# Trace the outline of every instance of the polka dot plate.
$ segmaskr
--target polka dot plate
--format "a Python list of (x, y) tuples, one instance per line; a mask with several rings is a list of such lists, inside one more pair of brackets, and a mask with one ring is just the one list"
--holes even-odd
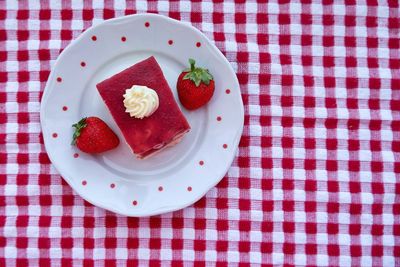
[[(203, 196), (223, 178), (234, 159), (243, 128), (244, 112), (238, 81), (234, 71), (225, 57), (203, 33), (188, 24), (155, 14), (140, 14), (108, 20), (85, 31), (64, 50), (56, 61), (47, 83), (42, 100), (41, 109), (41, 122), (46, 149), (54, 166), (71, 187), (88, 202), (111, 211), (129, 216), (148, 216), (177, 210), (192, 204)], [(206, 106), (194, 111), (188, 111), (180, 106), (192, 128), (180, 143), (148, 159), (139, 160), (131, 152), (96, 89), (95, 84), (150, 56), (155, 56), (161, 67), (179, 105), (176, 90), (176, 80), (181, 71), (188, 66), (188, 58), (196, 59), (197, 65), (208, 68), (214, 77), (216, 85), (215, 93), (212, 99)], [(97, 155), (84, 154), (71, 144), (73, 128), (70, 126), (84, 116), (99, 116), (114, 130), (121, 140), (119, 147), (111, 151)]]

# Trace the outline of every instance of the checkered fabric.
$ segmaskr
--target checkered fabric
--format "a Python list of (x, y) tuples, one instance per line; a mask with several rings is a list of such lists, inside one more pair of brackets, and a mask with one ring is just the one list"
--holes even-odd
[[(234, 2), (186, 1), (97, 1), (22, 1), (10, 0), (0, 2), (0, 266), (71, 266), (111, 266), (160, 264), (176, 266), (208, 263), (234, 266), (239, 264), (347, 266), (400, 266), (400, 10), (398, 0), (297, 1), (259, 2), (238, 0)], [(223, 180), (195, 205), (179, 211), (149, 218), (129, 218), (117, 215), (87, 203), (66, 184), (51, 164), (44, 148), (39, 119), (40, 99), (52, 66), (63, 48), (90, 26), (110, 18), (145, 12), (157, 13), (188, 22), (204, 32), (226, 56), (237, 73), (245, 107), (245, 125), (237, 157)]]

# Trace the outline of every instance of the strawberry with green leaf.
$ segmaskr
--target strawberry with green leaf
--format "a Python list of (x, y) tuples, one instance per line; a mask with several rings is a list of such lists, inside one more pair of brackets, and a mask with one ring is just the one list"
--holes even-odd
[(215, 84), (213, 78), (208, 69), (201, 68), (195, 66), (195, 60), (189, 58), (190, 68), (186, 69), (179, 75), (177, 83), (177, 90), (179, 98), (181, 103), (186, 109), (190, 110), (194, 110), (199, 108), (207, 103), (212, 97), (214, 93), (215, 88)]
[(113, 149), (119, 145), (119, 138), (112, 130), (104, 121), (97, 117), (88, 117), (82, 119), (78, 122), (72, 125), (73, 128), (75, 128), (73, 135), (72, 145), (76, 145), (81, 151), (88, 153), (101, 153)]

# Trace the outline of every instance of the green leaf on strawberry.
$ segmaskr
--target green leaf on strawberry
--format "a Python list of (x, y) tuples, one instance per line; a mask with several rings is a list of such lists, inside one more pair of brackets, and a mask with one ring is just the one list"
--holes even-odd
[(186, 69), (183, 71), (187, 72), (185, 76), (182, 78), (185, 80), (190, 80), (194, 82), (197, 88), (202, 83), (209, 85), (211, 80), (213, 80), (213, 76), (210, 74), (208, 69), (201, 68), (199, 67), (195, 67), (195, 60), (193, 59), (189, 59), (190, 67), (190, 69)]
[(71, 145), (75, 145), (76, 143), (77, 138), (80, 136), (81, 132), (81, 130), (87, 126), (86, 122), (86, 118), (87, 117), (83, 118), (78, 122), (72, 125), (75, 129), (73, 135), (73, 137)]

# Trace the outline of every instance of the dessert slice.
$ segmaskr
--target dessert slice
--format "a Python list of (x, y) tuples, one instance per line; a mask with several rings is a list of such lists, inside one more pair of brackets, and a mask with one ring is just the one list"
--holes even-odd
[[(146, 158), (156, 153), (169, 146), (176, 145), (190, 129), (188, 122), (182, 113), (175, 100), (171, 90), (156, 59), (152, 56), (97, 84), (97, 88), (102, 98), (122, 133), (127, 143), (138, 158)], [(151, 116), (140, 119), (132, 117), (127, 113), (123, 102), (125, 91), (134, 85), (139, 85), (146, 86), (156, 91), (159, 99), (159, 105), (157, 109)]]

